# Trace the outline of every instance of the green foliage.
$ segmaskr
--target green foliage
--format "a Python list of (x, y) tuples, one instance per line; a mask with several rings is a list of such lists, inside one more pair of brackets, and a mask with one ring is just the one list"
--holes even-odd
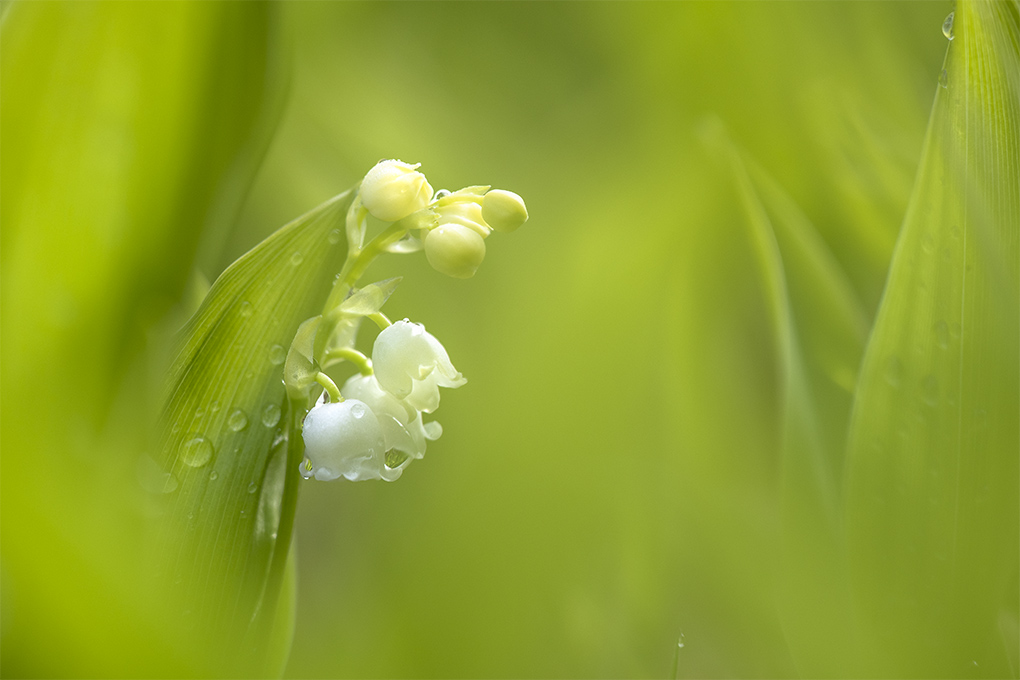
[[(0, 84), (3, 465), (0, 631), (4, 676), (273, 675), (284, 666), (291, 677), (657, 677), (676, 671), (680, 677), (1017, 677), (1020, 471), (1020, 14), (1016, 0), (949, 3), (304, 3), (277, 8), (262, 3), (17, 3), (3, 6)], [(323, 303), (344, 257), (343, 222), (353, 186), (379, 157), (418, 161), (438, 189), (479, 178), (523, 195), (532, 219), (490, 251), (473, 281), (451, 281), (430, 270), (422, 254), (383, 256), (364, 276), (381, 283), (347, 299), (347, 311), (414, 316), (436, 331), (470, 383), (444, 400), (444, 436), (396, 483), (303, 483), (297, 505), (303, 389), (285, 391), (283, 371), (312, 371)], [(261, 157), (281, 107), (282, 67), (294, 71), (288, 106), (264, 161)], [(952, 42), (938, 29), (955, 8)], [(278, 52), (283, 22), (294, 53)]]

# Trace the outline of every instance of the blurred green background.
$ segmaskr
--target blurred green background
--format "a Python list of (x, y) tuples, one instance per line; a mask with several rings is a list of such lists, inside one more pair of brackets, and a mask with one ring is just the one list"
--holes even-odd
[[(4, 675), (204, 674), (165, 639), (158, 614), (148, 605), (140, 551), (149, 530), (132, 463), (156, 414), (160, 364), (195, 270), (210, 280), (278, 227), (354, 184), (381, 157), (417, 162), (437, 189), (485, 183), (522, 194), (532, 217), (519, 232), (489, 238), (487, 259), (473, 280), (460, 282), (433, 272), (422, 255), (383, 257), (362, 280), (405, 276), (385, 312), (425, 323), (470, 382), (443, 397), (443, 437), (396, 483), (302, 483), (295, 532), (298, 578), (295, 637), (286, 677), (761, 677), (926, 674), (925, 650), (884, 646), (870, 671), (847, 608), (810, 593), (847, 591), (840, 529), (830, 530), (831, 554), (784, 521), (784, 512), (804, 513), (784, 450), (789, 395), (778, 299), (790, 300), (831, 477), (821, 505), (841, 507), (846, 433), (862, 355), (918, 171), (926, 127), (949, 43), (940, 29), (950, 2), (286, 3), (34, 3), (3, 5), (2, 99), (3, 453), (2, 647)], [(1015, 555), (1006, 554), (998, 571), (1002, 606), (980, 656), (946, 629), (936, 643), (956, 650), (931, 662), (946, 676), (1017, 674)], [(753, 182), (772, 221), (797, 224), (815, 258), (801, 267), (779, 233), (787, 290), (776, 289), (747, 200), (746, 181)], [(1003, 517), (988, 541), (1013, 530), (1015, 517)], [(1018, 414), (1006, 412), (1006, 458)]]

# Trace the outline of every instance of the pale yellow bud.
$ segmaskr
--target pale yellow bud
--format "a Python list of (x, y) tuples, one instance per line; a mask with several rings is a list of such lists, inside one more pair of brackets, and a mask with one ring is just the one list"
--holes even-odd
[(469, 278), (473, 276), (485, 256), (485, 245), (482, 236), (470, 228), (460, 224), (448, 223), (440, 226), (428, 232), (424, 242), (424, 248), (427, 259), (432, 267), (441, 273), (456, 278)]
[(448, 224), (457, 224), (468, 228), (476, 232), (484, 239), (492, 232), (482, 216), (482, 206), (473, 200), (465, 200), (457, 202), (438, 205), (435, 209), (439, 225)]
[(413, 165), (397, 160), (384, 160), (376, 164), (366, 175), (361, 185), (360, 196), (364, 207), (377, 219), (387, 222), (397, 221), (427, 206), (432, 199), (433, 190), (422, 173), (416, 171), (420, 164)]
[(518, 194), (503, 190), (492, 190), (484, 195), (482, 207), (482, 215), (484, 220), (492, 229), (502, 232), (513, 232), (529, 219), (527, 209), (523, 200)]

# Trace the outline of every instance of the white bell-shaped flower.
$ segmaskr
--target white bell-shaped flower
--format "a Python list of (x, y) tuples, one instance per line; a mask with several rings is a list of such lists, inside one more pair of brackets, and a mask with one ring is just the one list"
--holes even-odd
[(466, 383), (466, 379), (453, 366), (446, 351), (438, 340), (426, 331), (423, 325), (405, 320), (396, 322), (380, 332), (373, 347), (372, 359), (376, 377), (380, 387), (417, 410), (431, 413), (439, 406), (439, 387), (456, 388)]
[(385, 443), (383, 432), (377, 417), (366, 403), (357, 399), (348, 399), (338, 403), (318, 403), (306, 416), (303, 427), (305, 454), (311, 465), (310, 470), (302, 463), (301, 475), (323, 481), (333, 480), (342, 476), (352, 481), (383, 478)]
[(383, 160), (378, 163), (367, 173), (362, 182), (360, 192), (362, 204), (377, 219), (387, 222), (394, 222), (414, 213), (428, 205), (433, 195), (433, 189), (423, 174), (416, 171), (420, 164), (413, 165), (397, 160)]
[(341, 391), (346, 398), (359, 400), (367, 404), (377, 416), (383, 434), (386, 450), (398, 450), (408, 457), (396, 468), (384, 470), (383, 478), (391, 481), (397, 478), (402, 470), (413, 460), (422, 458), (426, 450), (428, 440), (435, 440), (440, 436), (442, 429), (437, 422), (423, 423), (421, 412), (383, 389), (378, 382), (374, 375), (357, 375), (352, 377), (346, 382)]

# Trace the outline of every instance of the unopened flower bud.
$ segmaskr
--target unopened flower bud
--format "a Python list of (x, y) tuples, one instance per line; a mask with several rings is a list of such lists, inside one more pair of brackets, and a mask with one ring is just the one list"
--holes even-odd
[(416, 171), (420, 164), (413, 165), (397, 160), (384, 160), (376, 164), (366, 175), (361, 185), (360, 194), (363, 205), (377, 219), (387, 222), (397, 221), (427, 206), (433, 195), (433, 190), (422, 173)]
[(470, 278), (475, 274), (485, 255), (485, 244), (483, 238), (475, 231), (460, 224), (451, 223), (442, 225), (428, 232), (424, 242), (425, 254), (430, 265), (439, 272), (455, 278)]
[(435, 209), (439, 226), (447, 224), (456, 224), (469, 228), (483, 238), (487, 237), (491, 233), (491, 229), (486, 223), (482, 215), (482, 207), (474, 200), (463, 200), (455, 202), (440, 204)]
[(516, 193), (503, 190), (492, 190), (484, 195), (482, 207), (482, 216), (484, 220), (492, 229), (502, 232), (513, 232), (529, 219), (527, 209), (522, 198)]

